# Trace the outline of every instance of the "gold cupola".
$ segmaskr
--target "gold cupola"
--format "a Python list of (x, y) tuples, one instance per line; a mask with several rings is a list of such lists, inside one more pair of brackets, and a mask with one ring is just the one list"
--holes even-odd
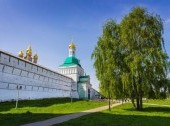
[(26, 51), (26, 55), (31, 57), (32, 55), (32, 51), (31, 46), (29, 46)]
[(38, 59), (38, 54), (36, 52), (33, 57), (33, 62), (36, 63), (37, 63)]
[(18, 57), (23, 58), (24, 56), (23, 50), (22, 52), (21, 50), (18, 54)]
[(34, 59), (38, 59), (38, 54), (36, 52), (35, 55), (33, 57)]
[(72, 42), (69, 46), (69, 49), (76, 49), (76, 45)]

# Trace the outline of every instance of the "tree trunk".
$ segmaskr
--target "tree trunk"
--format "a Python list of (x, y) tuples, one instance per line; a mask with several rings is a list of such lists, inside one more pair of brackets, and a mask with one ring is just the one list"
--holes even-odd
[(134, 97), (131, 97), (131, 101), (135, 109), (136, 109), (135, 101)]
[(131, 93), (131, 101), (135, 109), (136, 109), (135, 100), (135, 93), (134, 88)]
[(110, 90), (108, 91), (109, 99), (109, 111), (111, 111), (111, 107), (110, 100)]
[(122, 97), (122, 104), (123, 106), (124, 99)]
[(142, 97), (140, 97), (140, 110), (144, 109), (143, 108), (143, 104)]
[(140, 106), (139, 99), (139, 95), (137, 95), (136, 102), (136, 109), (139, 110), (140, 110)]
[(136, 110), (139, 110), (139, 96), (137, 88), (137, 84), (136, 83), (134, 75), (133, 77), (133, 82), (134, 94), (134, 98), (136, 98)]
[(142, 102), (143, 93), (140, 85), (139, 94), (139, 102), (140, 106), (139, 110), (142, 110), (143, 108), (143, 100)]
[(142, 110), (143, 109), (143, 105), (142, 107), (143, 104), (142, 99), (143, 95), (142, 86), (142, 80), (140, 76), (139, 79), (139, 83), (138, 81), (139, 85), (139, 110)]

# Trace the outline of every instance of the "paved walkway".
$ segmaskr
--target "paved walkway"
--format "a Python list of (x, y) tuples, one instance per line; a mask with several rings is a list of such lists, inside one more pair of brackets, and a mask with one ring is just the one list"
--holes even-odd
[[(42, 121), (37, 122), (24, 125), (22, 126), (50, 126), (56, 124), (57, 124), (73, 119), (89, 114), (101, 111), (108, 109), (108, 106), (104, 106), (102, 107), (101, 107), (93, 109), (80, 112), (72, 114), (61, 116), (57, 117)], [(112, 107), (114, 107), (123, 104), (121, 103), (116, 103), (111, 106)]]

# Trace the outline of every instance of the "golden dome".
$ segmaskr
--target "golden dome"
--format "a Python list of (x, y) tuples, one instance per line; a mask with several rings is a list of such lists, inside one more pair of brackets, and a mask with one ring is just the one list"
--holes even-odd
[(34, 59), (38, 59), (38, 54), (36, 53), (33, 57)]
[(69, 45), (69, 49), (76, 49), (76, 47), (74, 43), (72, 43)]
[(31, 46), (29, 46), (26, 51), (26, 54), (30, 56), (32, 56), (32, 51)]
[(23, 58), (24, 56), (23, 50), (22, 52), (21, 50), (18, 54), (18, 57)]

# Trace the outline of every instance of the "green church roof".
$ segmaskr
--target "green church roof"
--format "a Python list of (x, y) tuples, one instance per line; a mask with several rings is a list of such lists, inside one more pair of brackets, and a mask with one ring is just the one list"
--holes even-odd
[(80, 62), (76, 57), (72, 56), (73, 57), (67, 57), (64, 62), (64, 64), (60, 65), (60, 67), (65, 66), (70, 66), (77, 65), (81, 67), (80, 63), (78, 62)]

